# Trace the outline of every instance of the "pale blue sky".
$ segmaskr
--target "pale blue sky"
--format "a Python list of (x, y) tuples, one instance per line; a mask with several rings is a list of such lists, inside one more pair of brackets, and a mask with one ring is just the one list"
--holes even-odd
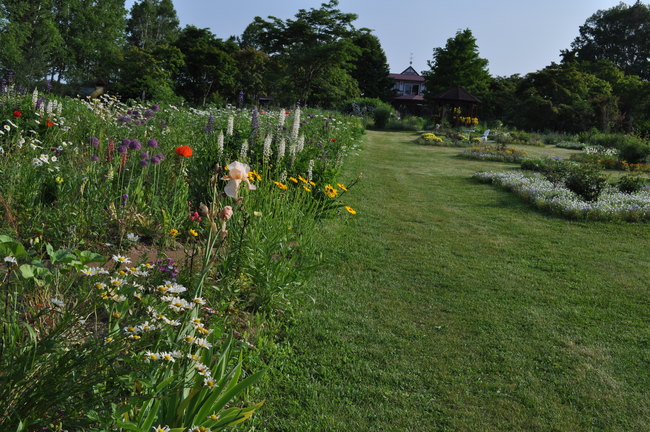
[[(400, 72), (408, 66), (411, 52), (413, 55), (413, 66), (419, 72), (428, 68), (426, 62), (432, 58), (433, 48), (443, 46), (459, 29), (470, 28), (477, 40), (481, 57), (489, 59), (489, 68), (492, 75), (525, 74), (542, 68), (559, 59), (560, 50), (567, 48), (578, 33), (579, 26), (598, 9), (606, 9), (619, 4), (618, 0), (410, 0), (340, 0), (339, 8), (343, 11), (356, 13), (359, 17), (354, 26), (371, 28), (380, 40), (387, 56), (392, 72)], [(203, 28), (210, 28), (218, 37), (225, 39), (232, 35), (240, 35), (255, 16), (265, 17), (272, 15), (282, 19), (291, 18), (300, 9), (318, 8), (324, 0), (173, 0), (182, 25), (191, 24)], [(135, 0), (126, 0), (126, 6), (129, 10)], [(623, 3), (632, 4), (632, 0)]]

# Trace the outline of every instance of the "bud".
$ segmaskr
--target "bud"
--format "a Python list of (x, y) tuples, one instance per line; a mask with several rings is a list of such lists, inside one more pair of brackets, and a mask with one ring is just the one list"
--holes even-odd
[(208, 208), (205, 204), (201, 203), (199, 207), (199, 214), (203, 217), (207, 217), (209, 213), (209, 209)]
[(233, 214), (233, 210), (231, 206), (225, 206), (221, 211), (219, 215), (220, 219), (225, 222), (231, 218)]

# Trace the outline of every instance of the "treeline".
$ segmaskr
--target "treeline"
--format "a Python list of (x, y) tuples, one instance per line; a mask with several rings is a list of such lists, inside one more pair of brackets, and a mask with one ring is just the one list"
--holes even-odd
[(650, 7), (638, 1), (632, 5), (621, 4), (606, 10), (600, 10), (586, 20), (570, 48), (561, 52), (562, 60), (559, 64), (554, 63), (543, 69), (523, 76), (491, 77), (487, 69), (487, 60), (479, 57), (476, 40), (469, 29), (460, 31), (443, 47), (434, 49), (433, 60), (429, 62), (430, 70), (424, 72), (428, 91), (427, 98), (432, 104), (435, 93), (456, 84), (460, 84), (483, 100), (480, 113), (481, 119), (498, 120), (515, 127), (528, 130), (555, 130), (574, 132), (589, 130), (633, 132), (650, 137), (650, 23)]
[[(138, 0), (128, 12), (123, 0), (3, 0), (0, 4), (0, 72), (24, 88), (53, 86), (58, 93), (76, 95), (82, 88), (92, 91), (96, 82), (106, 85), (111, 93), (127, 98), (146, 98), (172, 102), (186, 101), (191, 104), (221, 103), (250, 104), (264, 98), (274, 105), (290, 106), (298, 102), (314, 106), (333, 107), (348, 99), (363, 97), (390, 101), (392, 88), (386, 56), (376, 36), (368, 28), (355, 29), (356, 15), (338, 10), (338, 0), (331, 0), (317, 9), (300, 9), (292, 19), (256, 17), (239, 36), (221, 39), (209, 30), (189, 25), (181, 28), (172, 0)], [(433, 95), (454, 85), (460, 84), (484, 101), (478, 113), (482, 120), (498, 120), (515, 127), (530, 130), (559, 130), (573, 132), (595, 128), (602, 131), (621, 130), (650, 136), (650, 7), (638, 0), (634, 5), (620, 4), (610, 9), (596, 11), (579, 30), (579, 35), (567, 50), (562, 51), (562, 61), (524, 76), (492, 77), (487, 69), (488, 61), (479, 56), (477, 42), (469, 29), (459, 31), (444, 47), (435, 48), (425, 77), (430, 112), (435, 113)]]
[(392, 87), (386, 57), (377, 38), (367, 29), (357, 29), (352, 25), (358, 16), (337, 10), (338, 0), (332, 0), (317, 9), (300, 10), (293, 19), (282, 20), (270, 16), (267, 21), (257, 16), (240, 36), (222, 40), (209, 30), (189, 25), (181, 29), (172, 0), (139, 0), (127, 13), (124, 0), (3, 0), (0, 7), (0, 67), (5, 76), (9, 74), (14, 82), (25, 87), (51, 85), (60, 93), (76, 94), (80, 88), (92, 88), (96, 82), (107, 85), (112, 93), (118, 93), (125, 98), (139, 98), (144, 93), (147, 98), (170, 101), (187, 100), (190, 104), (255, 102), (261, 97), (271, 97), (274, 104), (293, 105), (298, 101), (312, 105), (330, 106), (342, 99), (361, 96), (387, 98)]

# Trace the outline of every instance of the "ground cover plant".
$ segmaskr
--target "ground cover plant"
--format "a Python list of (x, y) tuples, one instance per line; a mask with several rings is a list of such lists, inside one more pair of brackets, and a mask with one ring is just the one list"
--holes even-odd
[(244, 315), (287, 312), (317, 257), (313, 234), (321, 220), (339, 214), (352, 215), (357, 212), (340, 200), (350, 186), (337, 179), (345, 155), (355, 147), (363, 129), (358, 120), (343, 115), (299, 108), (267, 110), (224, 108), (194, 109), (132, 100), (128, 105), (110, 96), (85, 100), (58, 97), (37, 91), (27, 94), (9, 86), (1, 96), (0, 171), (3, 185), (0, 195), (0, 282), (3, 312), (0, 322), (0, 428), (10, 430), (161, 430), (219, 430), (248, 419), (264, 399), (250, 400), (247, 394), (265, 369), (250, 370), (249, 340), (240, 324)]
[(527, 152), (503, 145), (475, 145), (470, 148), (460, 153), (459, 156), (463, 158), (472, 159), (491, 161), (497, 161), (519, 163), (525, 159)]

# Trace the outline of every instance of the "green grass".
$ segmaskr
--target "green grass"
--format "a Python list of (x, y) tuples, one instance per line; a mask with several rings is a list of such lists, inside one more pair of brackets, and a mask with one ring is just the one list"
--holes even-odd
[(360, 213), (344, 222), (332, 221), (323, 228), (323, 253), (330, 265), (316, 274), (306, 292), (311, 298), (288, 331), (289, 348), (273, 362), (262, 392), (268, 400), (253, 422), (259, 431), (650, 431), (650, 347), (649, 230), (646, 224), (576, 222), (545, 215), (506, 191), (470, 180), (472, 172), (515, 166), (456, 158), (459, 149), (414, 145), (415, 134), (368, 132), (365, 149), (347, 165), (348, 176), (363, 172), (363, 180), (345, 199)]

